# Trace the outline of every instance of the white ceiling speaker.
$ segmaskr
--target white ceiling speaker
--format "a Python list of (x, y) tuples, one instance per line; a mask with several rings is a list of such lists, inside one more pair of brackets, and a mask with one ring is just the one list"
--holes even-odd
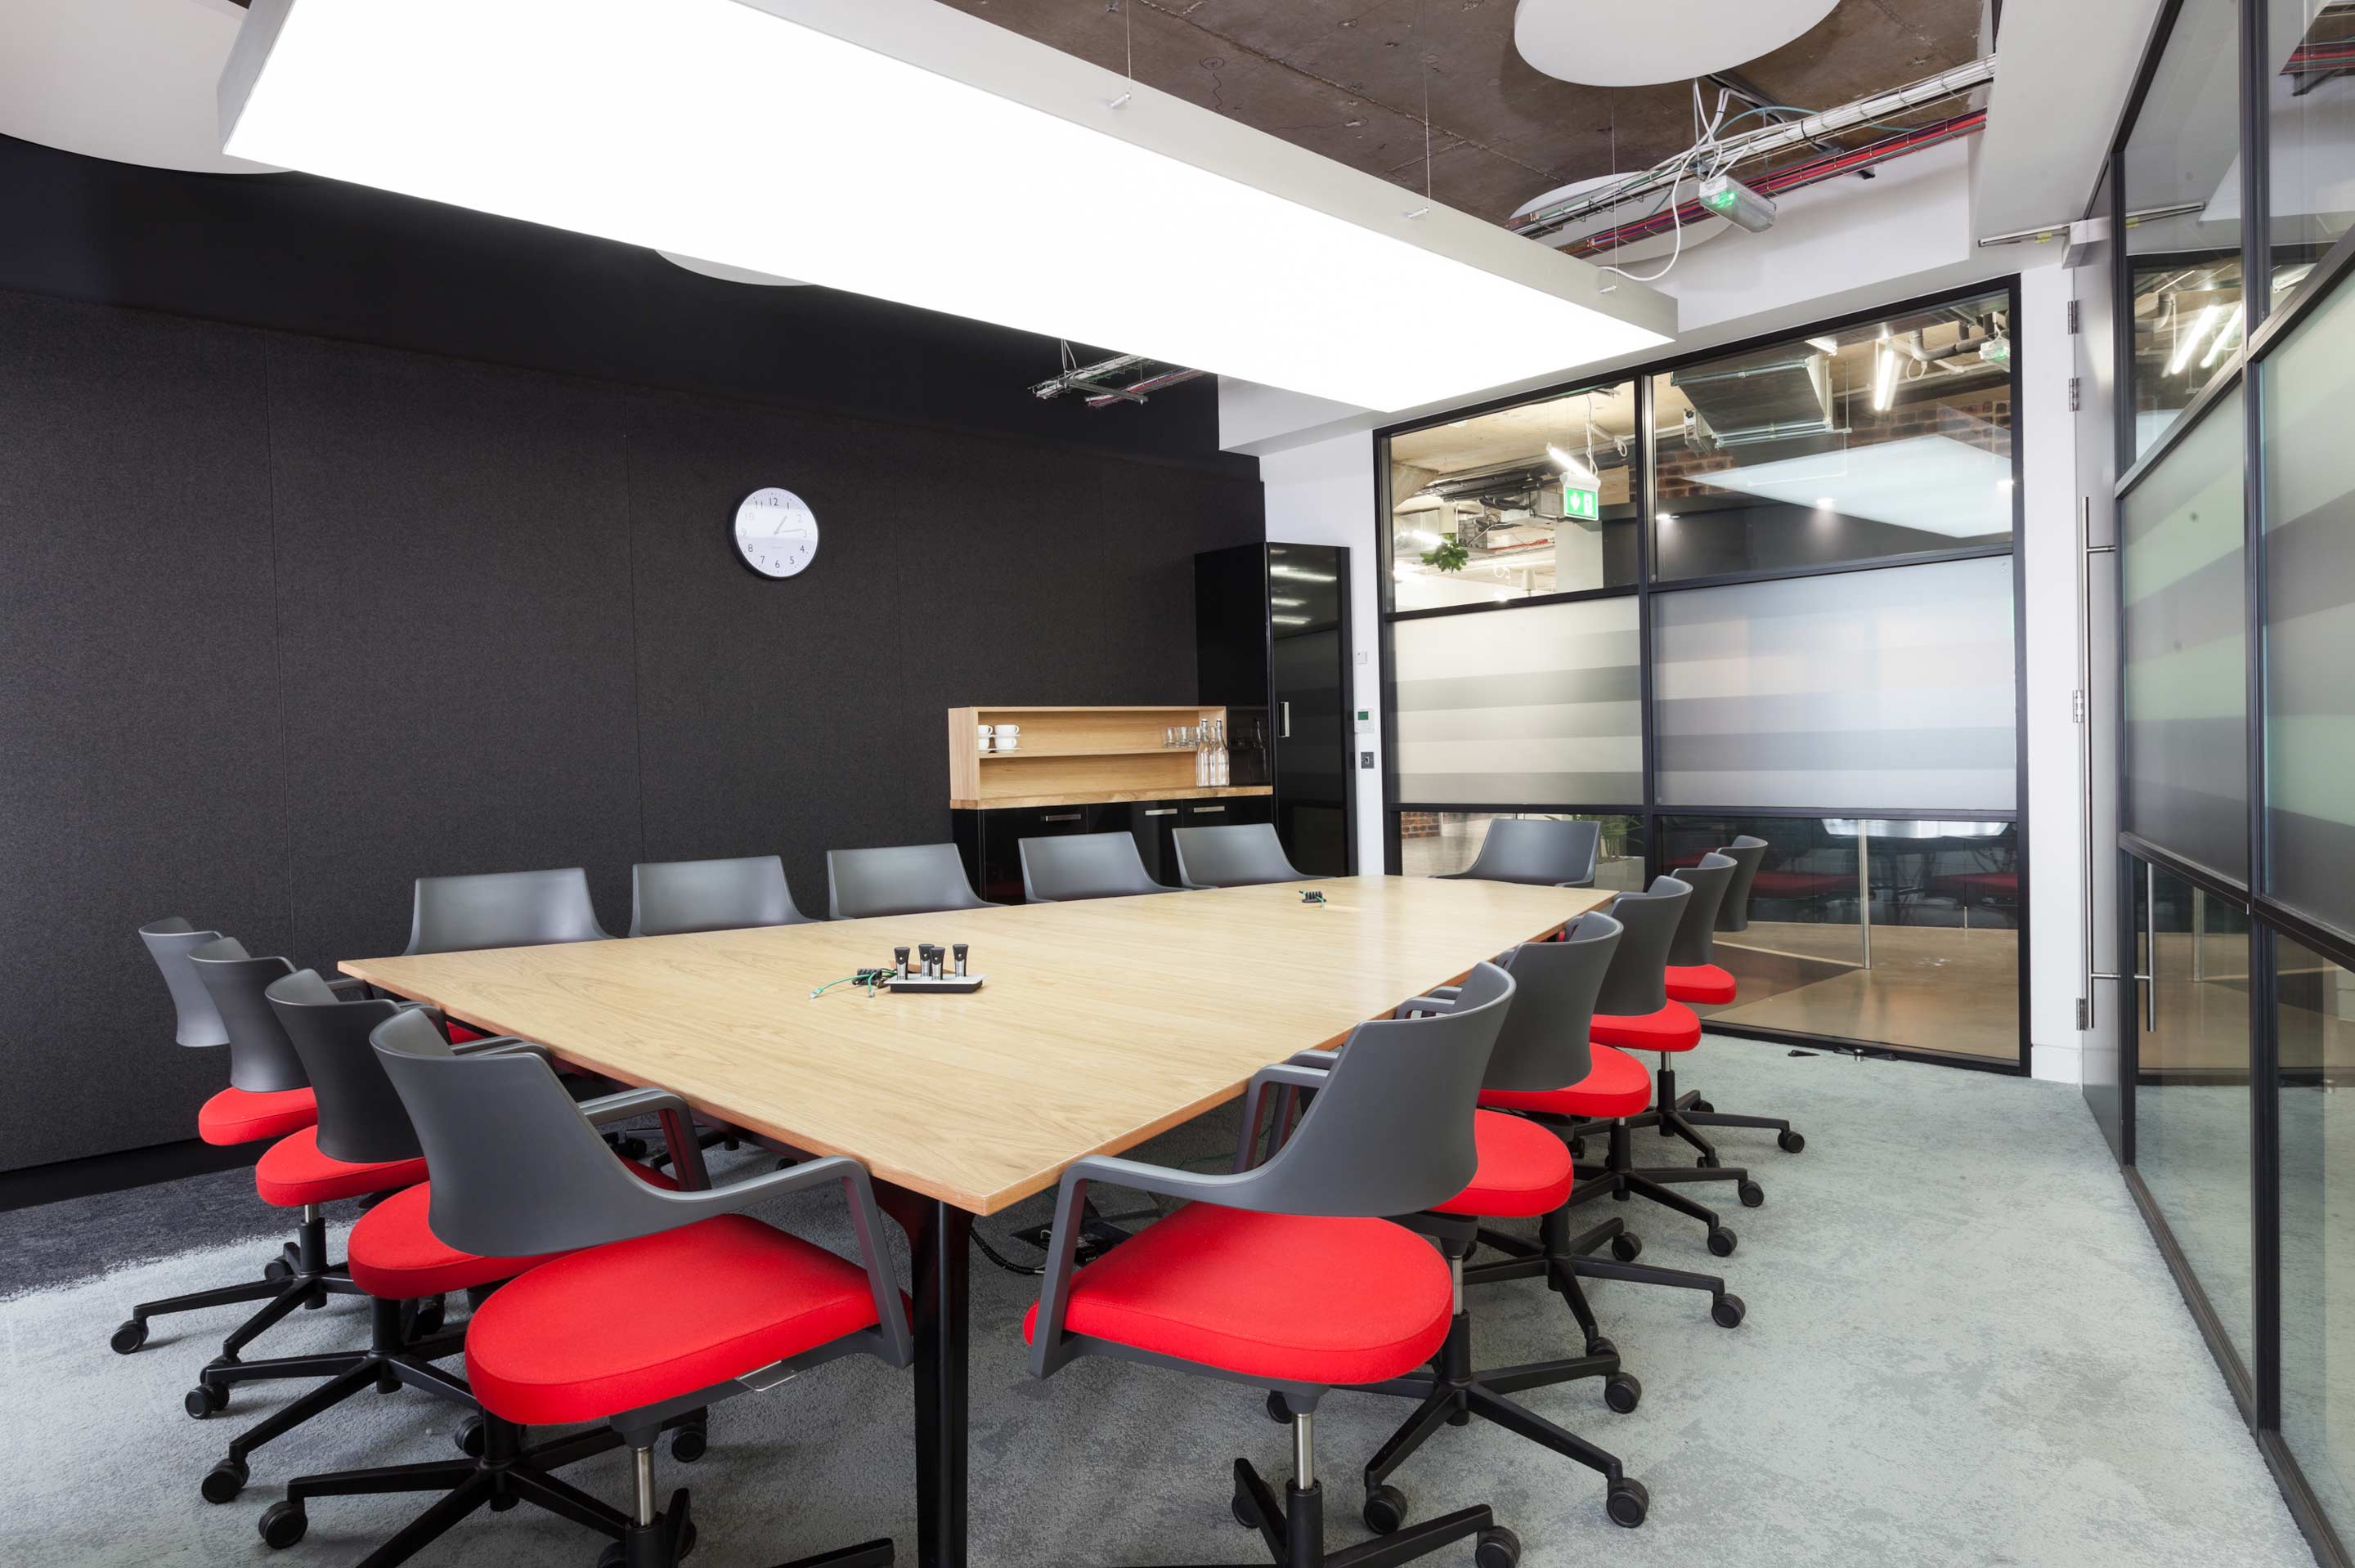
[(215, 89), (245, 12), (229, 0), (0, 0), (0, 133), (62, 151), (129, 164), (198, 173), (271, 173), (273, 167), (221, 153)]
[(657, 250), (663, 259), (686, 270), (725, 281), (765, 287), (794, 287), (806, 286), (804, 281), (665, 250)]
[(1835, 10), (1838, 0), (1519, 0), (1515, 18), (1515, 43), (1523, 58), (1538, 71), (1566, 81), (1599, 87), (1634, 87), (1684, 80), (1744, 64), (1797, 39)]
[[(699, 258), (1389, 412), (1453, 399), (1659, 346), (1675, 333), (1675, 301), (1209, 111), (932, 0), (253, 0), (220, 88), (225, 147), (235, 154), (434, 201)], [(1410, 308), (1413, 332), (1368, 330)]]
[[(1599, 211), (1540, 238), (1539, 242), (1561, 250), (1606, 230), (1633, 223), (1666, 208), (1657, 194)], [(1627, 242), (1610, 250), (1590, 253), (1582, 258), (1593, 265), (1629, 265), (1668, 257), (1678, 245), (1674, 228)], [(1573, 200), (1633, 177), (1629, 173), (1617, 173), (1577, 181), (1529, 200), (1513, 214), (1508, 223), (1519, 223), (1536, 211)], [(1682, 224), (1682, 249), (1689, 251), (1724, 232), (1731, 220), (1705, 214)], [(1698, 194), (1699, 181), (1689, 179), (1679, 187), (1679, 206), (1691, 202)]]

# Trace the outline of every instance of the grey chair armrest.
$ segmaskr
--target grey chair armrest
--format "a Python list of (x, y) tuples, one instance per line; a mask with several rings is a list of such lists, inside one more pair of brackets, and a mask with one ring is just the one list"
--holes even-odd
[(325, 981), (327, 988), (340, 996), (357, 993), (364, 995), (368, 990), (369, 982), (357, 977), (344, 977)]
[[(1253, 1175), (1197, 1172), (1112, 1157), (1095, 1156), (1082, 1158), (1065, 1170), (1060, 1185), (1038, 1309), (1031, 1335), (1031, 1369), (1035, 1377), (1049, 1377), (1071, 1357), (1063, 1342), (1063, 1319), (1068, 1307), (1087, 1189), (1092, 1181), (1186, 1201), (1218, 1202), (1255, 1183)], [(1286, 1070), (1271, 1066), (1253, 1078), (1280, 1072)]]
[(1285, 1060), (1287, 1065), (1328, 1070), (1339, 1061), (1339, 1052), (1331, 1050), (1313, 1049), (1297, 1052)]
[(1572, 881), (1569, 881), (1554, 884), (1558, 887), (1577, 889), (1593, 888), (1594, 877), (1591, 874), (1586, 877)]
[[(1287, 1062), (1261, 1068), (1247, 1084), (1241, 1100), (1242, 1116), (1233, 1171), (1239, 1173), (1248, 1171), (1258, 1162), (1255, 1157), (1261, 1118), (1268, 1093), (1280, 1086), (1293, 1092), (1321, 1089), (1326, 1080), (1327, 1068)], [(1278, 1115), (1278, 1129), (1289, 1118), (1292, 1101), (1287, 1097), (1283, 1103)]]
[(486, 1054), (530, 1054), (538, 1057), (555, 1070), (556, 1065), (551, 1054), (545, 1046), (514, 1036), (492, 1036), (470, 1041), (452, 1043), (450, 1046), (451, 1054), (458, 1056)]
[(659, 1088), (645, 1086), (577, 1103), (577, 1108), (593, 1127), (642, 1115), (656, 1115), (670, 1157), (684, 1189), (702, 1191), (710, 1185), (690, 1107), (677, 1094)]
[(1402, 1002), (1393, 1012), (1392, 1017), (1403, 1019), (1420, 1015), (1433, 1015), (1453, 1012), (1459, 999), (1461, 987), (1445, 986), (1435, 989), (1432, 993)]
[(868, 1279), (884, 1347), (881, 1359), (897, 1369), (911, 1365), (914, 1354), (911, 1332), (888, 1249), (869, 1173), (858, 1161), (833, 1155), (714, 1189), (675, 1192), (648, 1187), (645, 1196), (678, 1212), (677, 1225), (724, 1213), (739, 1213), (785, 1194), (839, 1181), (852, 1219), (862, 1264)]

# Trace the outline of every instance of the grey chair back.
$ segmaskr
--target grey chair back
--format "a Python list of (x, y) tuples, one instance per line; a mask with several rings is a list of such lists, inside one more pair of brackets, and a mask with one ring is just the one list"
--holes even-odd
[(1753, 885), (1767, 848), (1766, 841), (1742, 834), (1717, 852), (1735, 861), (1735, 870), (1718, 909), (1716, 929), (1721, 932), (1738, 932), (1747, 930)]
[(1190, 889), (1255, 885), (1310, 879), (1291, 864), (1273, 825), (1259, 823), (1177, 829), (1172, 834), (1181, 886)]
[(1721, 853), (1711, 852), (1692, 867), (1682, 868), (1672, 874), (1694, 889), (1682, 913), (1666, 962), (1678, 967), (1705, 966), (1713, 962), (1713, 936), (1718, 916), (1731, 881), (1739, 870), (1738, 862)]
[(632, 938), (810, 923), (813, 919), (795, 906), (778, 855), (663, 863), (641, 863), (634, 867)]
[(298, 1054), (317, 1099), (317, 1146), (330, 1159), (361, 1164), (416, 1159), (423, 1150), (405, 1108), (369, 1043), (374, 1027), (403, 1011), (423, 1011), (391, 1000), (342, 998), (314, 969), (302, 969), (273, 981), (265, 991), (266, 1000)]
[(1623, 935), (1623, 926), (1610, 916), (1594, 911), (1567, 926), (1562, 940), (1524, 943), (1508, 955), (1505, 965), (1517, 987), (1492, 1053), (1484, 1086), (1488, 1090), (1541, 1092), (1570, 1087), (1586, 1079), (1593, 1068), (1590, 1033), (1596, 998)]
[(1452, 877), (1544, 885), (1592, 886), (1595, 874), (1601, 827), (1594, 821), (1502, 819), (1491, 821), (1473, 864)]
[(1210, 1199), (1222, 1205), (1262, 1212), (1327, 1216), (1391, 1216), (1423, 1211), (1460, 1194), (1478, 1170), (1474, 1113), (1495, 1044), (1517, 991), (1514, 978), (1494, 964), (1481, 963), (1468, 976), (1448, 1013), (1359, 1024), (1290, 1136), (1266, 1162), (1225, 1181), (1235, 1185)]
[(968, 880), (960, 853), (953, 842), (827, 852), (829, 916), (836, 919), (894, 916), (996, 906), (979, 897)]
[(1105, 833), (1026, 838), (1018, 842), (1026, 901), (1036, 902), (1074, 901), (1178, 891), (1154, 880), (1146, 871), (1134, 836), (1124, 831)]
[(415, 885), (411, 935), (405, 953), (412, 955), (610, 939), (597, 920), (585, 873), (581, 868), (417, 878)]
[(236, 939), (224, 937), (189, 950), (186, 959), (228, 1031), (230, 1048), (230, 1081), (233, 1087), (253, 1093), (275, 1093), (304, 1088), (308, 1082), (300, 1056), (264, 997), (267, 986), (293, 971), (292, 963), (281, 957), (252, 958)]
[(176, 1012), (176, 1043), (186, 1047), (213, 1047), (229, 1043), (229, 1034), (202, 982), (187, 960), (188, 951), (221, 938), (219, 931), (196, 929), (184, 917), (171, 916), (139, 927), (139, 935), (165, 982)]
[(1669, 952), (1693, 887), (1677, 877), (1657, 877), (1646, 891), (1619, 894), (1606, 911), (1625, 927), (1593, 1007), (1597, 1013), (1611, 1016), (1643, 1016), (1658, 1012), (1667, 1005), (1666, 971)]

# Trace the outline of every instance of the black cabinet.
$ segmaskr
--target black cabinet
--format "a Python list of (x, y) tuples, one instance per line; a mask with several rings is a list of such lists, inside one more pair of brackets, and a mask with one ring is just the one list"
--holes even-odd
[(1219, 821), (1272, 821), (1294, 864), (1308, 874), (1348, 875), (1354, 868), (1352, 821), (1355, 727), (1351, 707), (1351, 631), (1348, 610), (1348, 550), (1337, 546), (1273, 543), (1203, 553), (1195, 557), (1199, 701), (1228, 708), (1231, 779), (1237, 783), (1273, 784), (1272, 814), (1250, 819), (1236, 813), (1205, 814), (1195, 826)]
[(1023, 839), (1071, 833), (1125, 832), (1134, 837), (1147, 874), (1168, 886), (1178, 885), (1178, 868), (1171, 834), (1178, 827), (1268, 822), (1273, 820), (1273, 798), (1263, 795), (1198, 800), (1161, 800), (1019, 808), (952, 810), (953, 835), (978, 895), (995, 903), (1024, 903), (1019, 844)]

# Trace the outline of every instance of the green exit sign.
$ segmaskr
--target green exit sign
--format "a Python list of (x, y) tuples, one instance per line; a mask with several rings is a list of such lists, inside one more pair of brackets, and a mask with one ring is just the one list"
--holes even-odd
[(1565, 484), (1563, 491), (1563, 514), (1565, 518), (1591, 521), (1599, 521), (1599, 491), (1581, 488)]

